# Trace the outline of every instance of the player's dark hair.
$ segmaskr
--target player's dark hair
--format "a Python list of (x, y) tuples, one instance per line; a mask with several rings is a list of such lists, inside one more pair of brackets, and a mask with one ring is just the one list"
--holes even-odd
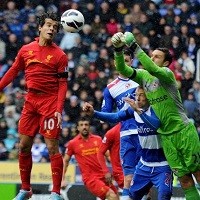
[(131, 50), (127, 48), (125, 48), (124, 51), (124, 55), (131, 56), (129, 57), (133, 58), (133, 55)]
[(88, 121), (90, 124), (90, 117), (86, 116), (82, 116), (78, 118), (77, 123), (78, 125), (78, 122), (83, 121)]
[(169, 66), (170, 65), (173, 59), (171, 54), (168, 48), (164, 48), (160, 47), (156, 49), (160, 51), (161, 51), (165, 54), (165, 58), (164, 61), (168, 61), (169, 62)]
[(58, 21), (58, 27), (57, 31), (58, 33), (61, 26), (60, 21), (56, 13), (50, 12), (44, 12), (44, 13), (37, 17), (38, 25), (42, 27), (45, 23), (45, 19), (52, 19), (54, 21)]

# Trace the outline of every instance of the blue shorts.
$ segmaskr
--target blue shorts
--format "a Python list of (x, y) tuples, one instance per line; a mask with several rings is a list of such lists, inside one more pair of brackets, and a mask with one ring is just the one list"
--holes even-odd
[(171, 170), (169, 166), (153, 167), (149, 167), (145, 166), (139, 161), (138, 165), (137, 165), (132, 184), (129, 191), (129, 195), (131, 199), (138, 199), (136, 200), (142, 199), (143, 196), (148, 193), (150, 189), (153, 185), (157, 188), (158, 194), (158, 199), (170, 200), (172, 195), (172, 191), (173, 175)]
[(120, 157), (123, 170), (123, 172), (125, 176), (130, 174), (134, 174), (136, 166), (140, 158), (141, 154), (141, 147), (139, 143), (139, 139), (137, 134), (134, 134), (130, 135), (124, 136), (120, 138)]

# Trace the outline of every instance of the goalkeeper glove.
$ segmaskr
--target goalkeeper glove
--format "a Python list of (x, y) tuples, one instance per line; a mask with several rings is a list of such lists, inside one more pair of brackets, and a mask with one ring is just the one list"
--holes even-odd
[(114, 47), (114, 49), (117, 53), (118, 52), (122, 51), (125, 43), (122, 41), (122, 39), (124, 36), (125, 35), (121, 32), (117, 32), (119, 33), (114, 34), (111, 39), (112, 43)]
[(122, 43), (123, 41), (126, 45), (127, 46), (129, 47), (131, 51), (135, 53), (137, 48), (140, 46), (136, 43), (136, 40), (134, 36), (131, 32), (125, 32), (123, 36), (122, 38), (121, 36)]

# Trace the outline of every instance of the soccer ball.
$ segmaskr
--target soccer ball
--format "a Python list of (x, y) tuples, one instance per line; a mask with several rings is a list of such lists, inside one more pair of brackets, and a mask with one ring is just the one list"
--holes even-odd
[(79, 32), (83, 27), (85, 21), (84, 18), (83, 14), (79, 11), (74, 9), (71, 9), (67, 10), (62, 14), (61, 19), (61, 24), (64, 30), (68, 32), (73, 32), (71, 33)]

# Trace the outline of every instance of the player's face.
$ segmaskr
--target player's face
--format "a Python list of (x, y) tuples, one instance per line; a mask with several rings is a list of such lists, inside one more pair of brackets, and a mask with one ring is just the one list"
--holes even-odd
[(125, 63), (129, 66), (131, 66), (132, 62), (132, 60), (130, 56), (129, 55), (125, 55), (124, 57)]
[(79, 121), (78, 124), (77, 128), (79, 132), (83, 137), (87, 137), (89, 134), (90, 129), (90, 125), (89, 121)]
[(57, 32), (58, 28), (58, 22), (53, 20), (49, 18), (48, 18), (44, 20), (46, 21), (45, 22), (43, 26), (41, 27), (40, 25), (39, 29), (40, 33), (40, 37), (42, 37), (44, 39), (49, 40), (53, 40), (53, 39)]
[(151, 58), (154, 63), (160, 67), (166, 66), (165, 65), (165, 61), (164, 63), (165, 56), (164, 52), (163, 52), (159, 50), (154, 50), (152, 53), (152, 54)]
[(141, 88), (137, 88), (135, 97), (136, 101), (137, 104), (139, 108), (146, 108), (148, 105), (148, 101), (145, 94), (144, 90)]

